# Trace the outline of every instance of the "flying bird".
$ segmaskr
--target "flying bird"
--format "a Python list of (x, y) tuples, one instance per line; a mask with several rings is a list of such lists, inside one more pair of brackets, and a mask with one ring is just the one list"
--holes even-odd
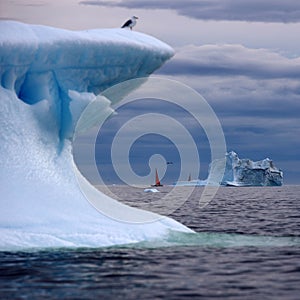
[(121, 28), (130, 28), (131, 31), (132, 29), (136, 24), (136, 19), (137, 21), (138, 17), (134, 16), (129, 20), (127, 20)]

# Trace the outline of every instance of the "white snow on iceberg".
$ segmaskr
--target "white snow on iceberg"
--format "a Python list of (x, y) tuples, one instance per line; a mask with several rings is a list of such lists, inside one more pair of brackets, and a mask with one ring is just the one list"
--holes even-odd
[[(116, 83), (133, 78), (147, 76), (160, 66), (174, 54), (170, 47), (154, 38), (140, 33), (119, 29), (92, 30), (76, 32), (36, 25), (30, 25), (4, 20), (0, 25), (0, 140), (0, 180), (1, 184), (0, 249), (32, 247), (94, 247), (137, 242), (163, 236), (171, 230), (188, 232), (192, 231), (170, 218), (157, 216), (156, 221), (145, 223), (122, 223), (106, 216), (94, 209), (81, 192), (76, 179), (72, 154), (72, 138), (74, 127), (80, 114), (89, 102), (94, 100), (97, 94)], [(94, 190), (93, 194), (105, 203), (110, 203), (126, 214), (135, 214), (142, 218), (150, 213), (128, 207)], [(100, 104), (104, 111), (111, 113), (108, 99), (104, 99)]]

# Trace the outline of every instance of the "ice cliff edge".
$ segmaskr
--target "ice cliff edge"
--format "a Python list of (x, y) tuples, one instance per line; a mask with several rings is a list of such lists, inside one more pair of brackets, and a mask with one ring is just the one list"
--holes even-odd
[(98, 94), (105, 89), (118, 83), (129, 79), (148, 76), (173, 55), (173, 49), (164, 43), (150, 36), (141, 33), (120, 29), (99, 29), (80, 31), (71, 31), (38, 25), (29, 25), (12, 21), (1, 21), (0, 26), (0, 83), (3, 88), (14, 91), (18, 98), (28, 104), (34, 104), (46, 99), (50, 105), (51, 112), (54, 116), (61, 138), (70, 137), (70, 130), (72, 119), (69, 104), (71, 100), (68, 93), (69, 90)]

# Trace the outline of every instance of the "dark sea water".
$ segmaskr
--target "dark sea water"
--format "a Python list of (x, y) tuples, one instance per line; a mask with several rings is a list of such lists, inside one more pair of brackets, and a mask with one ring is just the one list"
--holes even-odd
[[(197, 188), (190, 199), (170, 215), (172, 217), (196, 231), (196, 234), (171, 234), (166, 239), (118, 247), (90, 249), (58, 249), (11, 252), (0, 252), (0, 299), (190, 299), (300, 299), (300, 186), (285, 186), (279, 187), (220, 188), (214, 199), (204, 208), (199, 208), (198, 201), (203, 188)], [(161, 188), (161, 193), (146, 194), (140, 189), (113, 187), (116, 192), (122, 193), (132, 205), (142, 198), (149, 201), (161, 196), (168, 191), (168, 187)]]

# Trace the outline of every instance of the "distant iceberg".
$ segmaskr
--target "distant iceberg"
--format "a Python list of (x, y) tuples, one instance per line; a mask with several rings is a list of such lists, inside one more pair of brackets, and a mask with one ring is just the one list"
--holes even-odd
[(158, 193), (159, 191), (157, 189), (153, 188), (148, 188), (143, 190), (145, 191), (143, 192), (150, 193)]
[[(237, 154), (233, 151), (226, 154), (226, 166), (223, 179), (220, 185), (231, 186), (281, 186), (283, 183), (283, 172), (275, 167), (273, 161), (268, 158), (256, 162), (249, 159), (240, 159)], [(210, 173), (213, 174), (219, 170), (218, 164), (221, 162), (217, 161), (213, 161), (210, 167)]]
[[(174, 185), (179, 186), (204, 186), (209, 185), (236, 186), (281, 186), (283, 183), (283, 172), (275, 167), (273, 161), (268, 158), (255, 162), (249, 159), (240, 159), (234, 151), (226, 153), (226, 166), (224, 171), (223, 166), (224, 160), (215, 160), (210, 164), (209, 173), (209, 177), (205, 180), (193, 179), (195, 180), (181, 181), (175, 182)], [(213, 180), (221, 172), (225, 173), (221, 182)]]
[[(123, 205), (96, 190), (84, 178), (80, 179), (93, 197), (99, 199), (100, 203), (114, 207), (116, 212), (128, 217), (134, 216), (134, 222), (120, 222), (117, 217), (104, 215), (96, 210), (87, 200), (79, 187), (74, 170), (80, 175), (74, 163), (72, 153), (72, 139), (75, 125), (81, 113), (90, 102), (96, 100), (96, 95), (114, 84), (133, 78), (148, 76), (173, 55), (173, 51), (169, 46), (154, 38), (140, 33), (121, 29), (113, 29), (89, 30), (77, 32), (36, 25), (31, 25), (10, 21), (1, 21), (0, 26), (0, 164), (1, 199), (0, 204), (0, 249), (43, 247), (95, 247), (137, 242), (159, 237), (166, 234), (171, 230), (193, 232), (188, 228), (171, 219)], [(110, 100), (103, 97), (99, 101), (104, 112), (111, 113)], [(154, 221), (146, 223), (141, 221), (152, 215)]]

